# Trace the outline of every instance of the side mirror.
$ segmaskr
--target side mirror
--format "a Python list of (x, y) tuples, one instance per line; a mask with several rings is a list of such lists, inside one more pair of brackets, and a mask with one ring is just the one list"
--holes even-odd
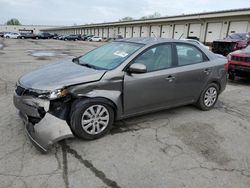
[(145, 65), (144, 64), (136, 63), (129, 66), (131, 67), (128, 68), (128, 72), (131, 73), (138, 73), (138, 74), (142, 73), (146, 73), (147, 71), (147, 69)]

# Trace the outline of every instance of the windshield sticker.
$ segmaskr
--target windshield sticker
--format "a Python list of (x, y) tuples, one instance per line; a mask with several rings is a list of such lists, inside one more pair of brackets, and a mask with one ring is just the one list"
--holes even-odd
[(127, 56), (129, 54), (123, 51), (117, 51), (113, 53), (115, 54), (113, 55), (115, 55), (119, 56), (123, 58)]

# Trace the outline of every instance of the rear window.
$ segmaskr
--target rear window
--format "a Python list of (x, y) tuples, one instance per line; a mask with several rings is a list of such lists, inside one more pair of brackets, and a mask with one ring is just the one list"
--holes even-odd
[(176, 44), (176, 47), (178, 59), (178, 64), (179, 66), (183, 66), (187, 65), (200, 63), (204, 61), (204, 57), (202, 52), (195, 47), (191, 45), (185, 44)]

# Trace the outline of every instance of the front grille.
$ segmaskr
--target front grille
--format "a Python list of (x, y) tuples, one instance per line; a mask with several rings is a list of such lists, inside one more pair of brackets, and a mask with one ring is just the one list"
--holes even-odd
[(25, 90), (26, 89), (20, 86), (17, 86), (15, 91), (18, 96), (22, 96), (24, 94)]
[(28, 96), (38, 97), (40, 95), (38, 93), (33, 91), (34, 90), (26, 89), (23, 94), (23, 95)]
[(250, 57), (243, 57), (237, 56), (233, 56), (230, 58), (234, 61), (241, 62), (245, 62), (250, 63)]

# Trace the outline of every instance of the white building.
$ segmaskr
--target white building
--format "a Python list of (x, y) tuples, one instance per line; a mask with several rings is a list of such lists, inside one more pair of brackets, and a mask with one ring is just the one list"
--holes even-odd
[(23, 32), (29, 32), (38, 33), (42, 30), (51, 28), (55, 28), (55, 26), (51, 26), (37, 25), (0, 25), (0, 32), (18, 32), (16, 33)]
[(223, 38), (232, 33), (250, 32), (250, 8), (245, 8), (243, 9), (239, 9), (219, 11), (182, 15), (163, 17), (152, 19), (138, 20), (119, 22), (99, 23), (95, 24), (61, 27), (57, 27), (46, 29), (41, 29), (44, 31), (61, 34), (93, 34), (101, 37), (108, 38), (113, 38), (117, 35), (121, 35), (126, 38), (133, 37), (143, 37), (154, 36), (166, 38), (186, 38), (187, 36), (198, 37), (201, 42), (210, 43), (214, 40)]

